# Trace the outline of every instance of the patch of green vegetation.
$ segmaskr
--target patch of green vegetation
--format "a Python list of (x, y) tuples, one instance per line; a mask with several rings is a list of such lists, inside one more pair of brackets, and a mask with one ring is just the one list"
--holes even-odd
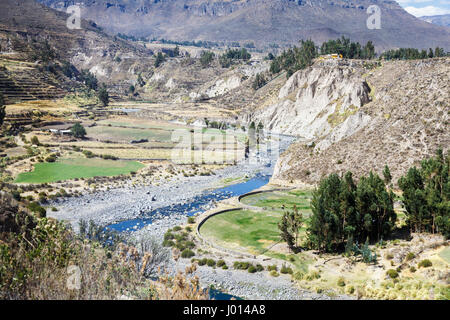
[(447, 247), (445, 248), (439, 252), (439, 256), (443, 259), (448, 263), (450, 263), (450, 247)]
[(225, 246), (235, 245), (247, 248), (252, 252), (261, 253), (269, 246), (280, 240), (279, 236), (278, 223), (281, 217), (279, 213), (261, 212), (255, 212), (247, 210), (239, 210), (225, 213), (212, 217), (205, 222), (201, 229), (202, 236), (216, 240)]
[(105, 126), (95, 126), (95, 127), (86, 128), (88, 136), (97, 138), (106, 139), (113, 141), (127, 141), (142, 139), (146, 139), (152, 141), (171, 142), (172, 131), (159, 129), (155, 130), (148, 130), (132, 128), (113, 127)]
[(283, 212), (283, 208), (288, 209), (292, 209), (295, 205), (305, 216), (309, 216), (311, 213), (310, 206), (311, 192), (307, 191), (293, 191), (289, 192), (270, 192), (260, 193), (248, 196), (241, 199), (241, 202), (248, 205), (264, 208), (268, 210), (274, 211), (279, 213)]
[(357, 106), (351, 105), (345, 110), (341, 112), (342, 107), (342, 103), (340, 99), (337, 103), (337, 105), (334, 113), (328, 116), (327, 120), (329, 124), (333, 127), (335, 127), (344, 122), (349, 116), (353, 115), (359, 110)]
[(83, 159), (65, 159), (50, 163), (38, 163), (34, 165), (34, 171), (20, 174), (15, 181), (17, 183), (44, 183), (53, 182), (78, 178), (90, 178), (98, 176), (114, 176), (137, 171), (145, 166), (139, 162), (131, 161), (118, 161), (98, 159)]

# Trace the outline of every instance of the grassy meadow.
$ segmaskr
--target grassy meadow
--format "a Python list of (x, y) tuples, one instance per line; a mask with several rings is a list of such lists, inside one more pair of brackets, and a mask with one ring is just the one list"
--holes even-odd
[(133, 171), (137, 171), (145, 166), (139, 162), (131, 161), (118, 161), (98, 159), (80, 159), (62, 159), (52, 163), (39, 163), (34, 165), (34, 170), (31, 172), (23, 173), (19, 174), (15, 181), (17, 183), (47, 183), (78, 178), (89, 178), (97, 176), (114, 176), (124, 174), (128, 174)]

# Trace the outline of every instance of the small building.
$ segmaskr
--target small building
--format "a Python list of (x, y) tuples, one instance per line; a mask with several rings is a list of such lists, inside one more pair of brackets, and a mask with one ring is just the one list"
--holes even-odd
[(72, 134), (71, 130), (65, 129), (67, 130), (57, 129), (52, 129), (48, 130), (53, 134), (58, 135), (63, 135), (61, 136), (68, 135), (72, 135)]

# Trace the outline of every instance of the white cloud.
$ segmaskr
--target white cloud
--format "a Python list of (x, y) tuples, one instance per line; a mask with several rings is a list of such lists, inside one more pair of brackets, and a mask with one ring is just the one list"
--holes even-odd
[(420, 8), (412, 7), (413, 6), (409, 6), (404, 9), (409, 13), (417, 17), (426, 16), (441, 15), (446, 14), (450, 14), (450, 9), (443, 8), (432, 6), (428, 6)]

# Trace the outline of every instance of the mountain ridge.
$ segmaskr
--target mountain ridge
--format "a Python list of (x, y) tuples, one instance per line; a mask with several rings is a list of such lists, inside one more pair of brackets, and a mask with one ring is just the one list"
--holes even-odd
[[(266, 47), (270, 44), (290, 45), (302, 39), (312, 39), (318, 43), (331, 39), (337, 38), (343, 35), (359, 42), (373, 41), (379, 51), (392, 48), (405, 47), (417, 47), (421, 49), (439, 46), (450, 51), (450, 29), (429, 24), (409, 14), (394, 1), (384, 0), (361, 0), (356, 5), (353, 1), (343, 0), (332, 1), (326, 0), (297, 0), (254, 0), (240, 1), (218, 0), (171, 0), (130, 2), (118, 0), (86, 0), (81, 7), (83, 17), (94, 21), (110, 33), (123, 33), (151, 38), (161, 38), (175, 40), (193, 40), (254, 42), (258, 46)], [(369, 16), (366, 9), (371, 5), (378, 5), (381, 10), (381, 30), (368, 30), (366, 22)], [(75, 0), (38, 0), (43, 4), (63, 11), (69, 6), (75, 4)]]

